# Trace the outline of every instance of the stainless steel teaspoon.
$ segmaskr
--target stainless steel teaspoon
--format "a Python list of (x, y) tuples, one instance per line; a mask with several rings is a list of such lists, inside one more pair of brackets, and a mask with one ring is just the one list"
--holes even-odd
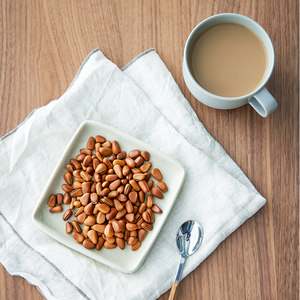
[(196, 222), (192, 220), (187, 220), (189, 221), (184, 222), (178, 230), (176, 238), (176, 243), (178, 248), (181, 255), (181, 259), (177, 274), (174, 282), (169, 296), (169, 300), (174, 300), (176, 293), (178, 285), (180, 281), (184, 265), (187, 257), (191, 255), (198, 249), (202, 242), (203, 235), (203, 231), (200, 225)]

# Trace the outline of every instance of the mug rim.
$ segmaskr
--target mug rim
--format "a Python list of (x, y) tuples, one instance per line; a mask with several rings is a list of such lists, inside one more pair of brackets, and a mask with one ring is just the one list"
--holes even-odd
[[(241, 14), (233, 13), (221, 13), (219, 14), (213, 15), (203, 20), (197, 25), (193, 29), (190, 33), (186, 41), (184, 52), (184, 63), (186, 66), (186, 70), (192, 81), (197, 87), (199, 89), (205, 94), (218, 100), (232, 101), (246, 99), (244, 98), (249, 98), (258, 93), (265, 86), (269, 79), (273, 71), (275, 62), (275, 56), (274, 47), (272, 42), (268, 34), (263, 27), (251, 18)], [(243, 18), (247, 20), (255, 26), (259, 28), (259, 29), (263, 34), (269, 43), (271, 47), (270, 48), (271, 54), (267, 50), (266, 43), (259, 37), (258, 37), (264, 45), (265, 49), (266, 49), (268, 61), (271, 57), (273, 61), (270, 61), (270, 66), (267, 71), (264, 77), (265, 77), (257, 87), (256, 89), (249, 93), (241, 96), (235, 97), (226, 97), (217, 95), (210, 92), (203, 88), (195, 79), (191, 72), (190, 67), (188, 63), (188, 47), (190, 50), (190, 42), (193, 36), (195, 35), (196, 31), (206, 23), (213, 19), (221, 17), (222, 16), (231, 16)], [(235, 23), (241, 25), (233, 20), (231, 23)], [(249, 30), (253, 31), (250, 27)]]

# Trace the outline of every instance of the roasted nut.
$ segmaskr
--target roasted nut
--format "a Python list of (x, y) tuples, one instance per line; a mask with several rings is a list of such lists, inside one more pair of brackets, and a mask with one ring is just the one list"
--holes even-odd
[(129, 200), (127, 201), (126, 202), (126, 206), (125, 204), (126, 208), (127, 213), (132, 213), (133, 211), (133, 206), (131, 201)]
[(129, 182), (133, 189), (137, 191), (141, 190), (140, 189), (140, 186), (138, 184), (135, 180), (131, 179)]
[(157, 168), (155, 168), (151, 170), (151, 173), (154, 178), (159, 181), (160, 181), (164, 178), (163, 177), (159, 169)]
[(56, 205), (57, 198), (56, 195), (52, 194), (49, 199), (48, 202), (48, 206), (51, 207), (55, 207)]
[(137, 181), (141, 181), (145, 179), (145, 175), (142, 173), (137, 173), (133, 175), (133, 179)]
[(107, 170), (107, 165), (104, 163), (100, 163), (97, 167), (95, 171), (95, 173), (104, 174)]
[(141, 155), (144, 159), (145, 161), (149, 161), (150, 157), (150, 156), (149, 152), (145, 151), (143, 151), (142, 150)]
[(133, 245), (136, 244), (138, 240), (137, 239), (136, 237), (129, 237), (127, 241), (128, 246), (129, 245)]
[(141, 243), (139, 240), (137, 243), (133, 244), (131, 249), (133, 250), (131, 251), (135, 251), (139, 249), (141, 245)]
[(147, 195), (146, 206), (149, 208), (151, 208), (153, 204), (153, 196), (150, 194)]
[(93, 242), (88, 239), (85, 239), (83, 242), (83, 246), (88, 249), (94, 249), (96, 246)]
[(83, 161), (83, 165), (84, 167), (88, 167), (92, 161), (92, 159), (93, 161), (92, 156), (89, 155), (85, 157)]
[(91, 228), (99, 233), (103, 234), (105, 229), (106, 225), (102, 224), (96, 224), (91, 227)]
[(136, 230), (137, 229), (137, 225), (133, 223), (127, 223), (126, 225), (126, 229), (130, 231)]
[(118, 179), (109, 184), (109, 189), (112, 191), (118, 190), (116, 189), (120, 186), (121, 182), (120, 179)]
[(90, 239), (92, 243), (97, 244), (98, 240), (98, 236), (97, 232), (93, 229), (91, 231), (90, 229), (87, 233), (88, 238)]
[(168, 190), (168, 189), (167, 185), (163, 182), (159, 182), (158, 181), (157, 186), (162, 192), (167, 192)]
[(137, 202), (138, 196), (138, 195), (136, 191), (131, 191), (133, 192), (130, 192), (128, 196), (130, 201), (134, 204)]
[[(75, 170), (77, 170), (81, 169), (81, 165), (77, 160), (73, 159), (72, 160), (71, 158), (70, 163)], [(74, 173), (73, 175), (75, 176)]]
[(75, 210), (74, 217), (75, 217), (79, 216), (83, 211), (84, 213), (84, 206), (79, 207), (76, 211)]
[(135, 160), (135, 166), (138, 167), (139, 167), (143, 164), (144, 160), (142, 157), (143, 156), (138, 156)]
[(63, 216), (63, 220), (66, 221), (72, 216), (72, 210), (68, 209), (68, 211), (67, 209)]
[(153, 204), (152, 208), (151, 208), (154, 213), (161, 214), (163, 211), (159, 208), (160, 207), (155, 204)]
[(73, 230), (73, 227), (70, 222), (66, 222), (66, 233), (70, 234)]
[(125, 166), (125, 161), (123, 160), (115, 159), (113, 162), (113, 166), (118, 165), (122, 167)]
[(66, 166), (65, 166), (68, 171), (72, 174), (73, 174), (74, 169), (72, 165), (70, 164), (66, 164)]
[(88, 215), (92, 215), (93, 213), (94, 207), (95, 207), (93, 203), (91, 201), (86, 207), (85, 205), (84, 212)]
[(91, 186), (90, 182), (83, 182), (82, 185), (82, 190), (83, 194), (88, 193), (90, 193), (90, 186)]
[(147, 231), (144, 229), (140, 229), (138, 232), (138, 238), (140, 242), (142, 242), (146, 236), (147, 235)]
[(145, 222), (144, 221), (141, 225), (142, 228), (148, 231), (151, 231), (153, 228), (152, 224), (150, 224)]
[(106, 156), (106, 157), (112, 154), (112, 149), (108, 147), (101, 147), (99, 151), (101, 155)]
[(52, 207), (49, 211), (51, 213), (58, 213), (62, 212), (63, 209), (62, 206), (54, 206), (56, 207)]
[(143, 181), (139, 181), (138, 184), (142, 191), (146, 194), (149, 192), (149, 188), (147, 183), (145, 182), (147, 181), (141, 180)]
[(73, 187), (66, 184), (62, 184), (62, 189), (66, 192), (71, 193), (69, 192), (73, 191)]
[(105, 137), (101, 136), (102, 135), (98, 135), (95, 137), (95, 141), (98, 143), (104, 143), (106, 141)]
[(134, 168), (135, 167), (135, 163), (133, 159), (129, 157), (127, 157), (125, 158), (125, 162), (130, 168)]
[(79, 197), (83, 195), (82, 189), (75, 189), (77, 190), (73, 190), (70, 192), (70, 196), (73, 197)]
[(96, 247), (97, 250), (101, 250), (101, 248), (102, 248), (104, 243), (104, 239), (101, 237), (99, 237), (98, 240)]
[(124, 239), (120, 238), (116, 238), (116, 243), (121, 250), (124, 250), (125, 248), (125, 243)]
[(110, 211), (110, 207), (107, 205), (102, 203), (98, 203), (96, 206), (99, 211), (105, 214), (109, 212)]
[(116, 244), (112, 244), (107, 241), (104, 242), (104, 247), (107, 249), (112, 249), (116, 248)]
[(107, 224), (109, 225), (106, 225), (104, 232), (104, 233), (106, 236), (107, 237), (112, 237), (114, 234), (114, 230), (111, 224)]
[(80, 226), (74, 219), (71, 223), (73, 227), (76, 231), (76, 232), (81, 233), (81, 231), (82, 231)]
[(123, 151), (118, 154), (117, 155), (117, 159), (121, 160), (125, 158), (127, 155), (128, 154), (124, 151)]
[(84, 236), (77, 232), (72, 232), (72, 234), (73, 238), (77, 241), (75, 242), (82, 243), (84, 239)]
[(105, 214), (99, 211), (96, 218), (96, 222), (99, 224), (103, 224), (106, 220)]
[(83, 206), (86, 206), (88, 203), (90, 199), (90, 193), (86, 193), (80, 197), (80, 201)]
[(114, 219), (116, 216), (118, 212), (114, 207), (112, 208), (111, 208), (110, 212), (106, 214), (106, 218), (108, 221)]
[(72, 175), (70, 172), (66, 172), (64, 175), (64, 179), (68, 185), (72, 185), (73, 184), (73, 180)]
[(159, 199), (163, 199), (164, 197), (160, 190), (156, 187), (152, 187), (151, 191), (152, 195), (158, 198)]
[(151, 162), (146, 162), (148, 163), (144, 163), (144, 164), (140, 166), (140, 170), (144, 173), (148, 171), (151, 167), (152, 166)]
[(128, 155), (129, 157), (135, 159), (136, 158), (141, 154), (140, 150), (133, 150), (129, 152)]
[(122, 169), (123, 168), (119, 165), (117, 164), (115, 165), (114, 165), (113, 169), (116, 174), (119, 178), (123, 178)]
[(84, 224), (87, 226), (92, 226), (96, 223), (96, 219), (95, 216), (91, 215), (89, 216), (85, 219)]

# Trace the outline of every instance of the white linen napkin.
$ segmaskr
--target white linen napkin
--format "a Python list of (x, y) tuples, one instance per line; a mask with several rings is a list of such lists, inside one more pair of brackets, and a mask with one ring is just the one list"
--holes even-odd
[[(0, 142), (0, 199), (0, 261), (11, 274), (21, 276), (37, 286), (47, 299), (155, 299), (170, 288), (175, 275), (180, 258), (174, 240), (178, 228), (186, 219), (196, 219), (204, 228), (204, 237), (202, 245), (198, 251), (186, 261), (183, 277), (193, 270), (230, 234), (265, 204), (265, 200), (255, 189), (248, 179), (222, 148), (207, 132), (180, 91), (174, 80), (164, 64), (152, 48), (143, 53), (121, 70), (96, 49), (87, 57), (67, 91), (58, 99), (32, 112), (26, 120), (14, 130), (3, 137)], [(33, 226), (31, 219), (32, 211), (52, 171), (71, 137), (81, 122), (88, 119), (99, 121), (120, 129), (152, 145), (180, 162), (186, 170), (186, 178), (183, 187), (162, 231), (145, 261), (139, 270), (132, 274), (126, 274), (116, 271), (72, 250), (57, 242)]]

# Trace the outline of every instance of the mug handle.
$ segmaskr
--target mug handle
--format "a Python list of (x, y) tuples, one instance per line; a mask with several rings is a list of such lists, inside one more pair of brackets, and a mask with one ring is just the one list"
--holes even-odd
[(274, 97), (272, 96), (266, 88), (261, 89), (258, 93), (254, 95), (249, 99), (249, 103), (262, 117), (266, 117), (276, 109), (278, 104)]

